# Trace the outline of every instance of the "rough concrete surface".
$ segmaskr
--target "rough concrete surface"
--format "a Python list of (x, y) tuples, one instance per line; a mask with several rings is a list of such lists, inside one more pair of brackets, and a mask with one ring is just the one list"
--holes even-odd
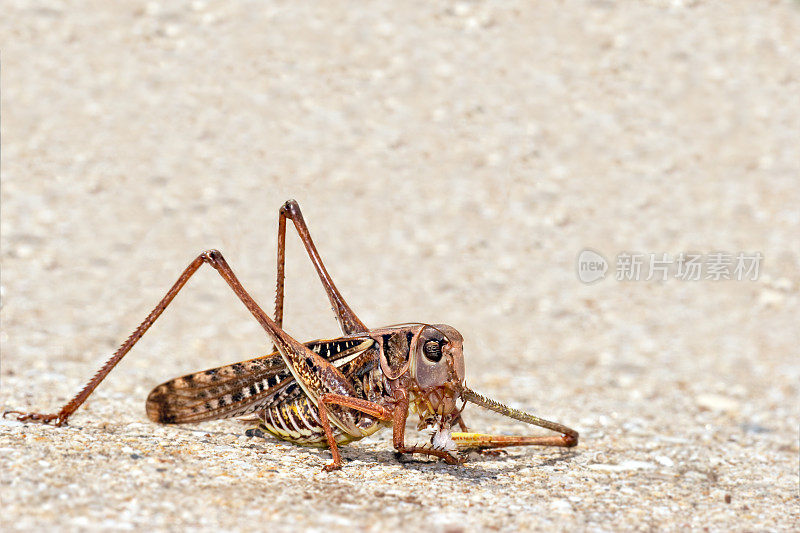
[[(173, 376), (264, 354), (271, 343), (213, 270), (203, 270), (76, 415), (62, 429), (4, 419), (0, 425), (0, 514), (3, 530), (338, 530), (790, 530), (798, 528), (800, 169), (800, 4), (788, 1), (494, 2), (73, 2), (4, 0), (0, 6), (2, 58), (2, 409), (53, 411), (70, 398), (145, 316), (188, 263), (203, 249), (219, 247), (258, 302), (273, 307), (277, 209), (288, 198), (298, 199), (330, 272), (356, 312), (372, 327), (412, 320), (450, 323), (464, 335), (469, 385), (497, 399), (578, 428), (582, 440), (576, 449), (515, 449), (501, 457), (476, 457), (460, 468), (425, 459), (401, 464), (394, 458), (388, 430), (347, 447), (342, 471), (321, 473), (330, 453), (243, 435), (246, 426), (232, 419), (187, 426), (159, 426), (146, 419), (143, 402), (150, 388)], [(758, 280), (679, 280), (673, 263), (665, 280), (617, 281), (618, 253), (677, 254), (717, 252), (763, 254)], [(286, 330), (303, 340), (338, 334), (328, 304), (296, 237), (289, 235)], [(465, 415), (471, 428), (504, 434), (527, 433), (531, 428), (468, 405)], [(575, 257), (589, 247), (609, 260), (607, 276), (593, 285), (579, 282)]]

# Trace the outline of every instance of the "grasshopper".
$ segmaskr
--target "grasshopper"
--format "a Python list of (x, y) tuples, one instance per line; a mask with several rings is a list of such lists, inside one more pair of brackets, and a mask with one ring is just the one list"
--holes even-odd
[[(63, 425), (151, 326), (196, 271), (205, 263), (216, 269), (272, 340), (274, 351), (268, 355), (175, 378), (154, 388), (146, 400), (146, 413), (152, 421), (165, 424), (190, 423), (256, 414), (259, 424), (248, 435), (269, 433), (280, 439), (307, 446), (330, 447), (333, 461), (322, 468), (327, 472), (342, 467), (339, 446), (368, 436), (385, 427), (392, 427), (394, 449), (400, 454), (422, 454), (437, 457), (452, 465), (464, 462), (466, 451), (529, 445), (572, 447), (578, 445), (577, 431), (504, 405), (476, 393), (466, 386), (462, 336), (454, 328), (443, 324), (408, 323), (369, 330), (347, 304), (330, 277), (313, 242), (297, 202), (290, 199), (279, 209), (276, 305), (274, 319), (262, 310), (241, 284), (220, 251), (206, 250), (193, 260), (153, 310), (87, 384), (74, 398), (53, 414), (7, 410), (3, 416), (15, 414), (18, 420)], [(300, 343), (283, 330), (286, 220), (292, 222), (325, 289), (343, 333), (341, 337)], [(461, 414), (468, 401), (508, 417), (557, 432), (560, 436), (510, 436), (469, 433)], [(434, 427), (430, 445), (408, 446), (405, 442), (405, 426), (410, 410), (419, 414), (419, 429)], [(458, 424), (461, 432), (450, 431), (453, 424)]]

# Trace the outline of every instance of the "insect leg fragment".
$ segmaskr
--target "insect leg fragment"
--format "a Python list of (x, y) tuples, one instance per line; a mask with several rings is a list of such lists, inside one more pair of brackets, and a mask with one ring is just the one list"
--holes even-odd
[(578, 444), (579, 436), (578, 432), (562, 424), (543, 419), (500, 403), (475, 392), (464, 386), (460, 392), (461, 398), (513, 419), (561, 433), (561, 436), (509, 436), (489, 435), (473, 433), (453, 433), (451, 437), (458, 445), (468, 448), (476, 448), (480, 449), (530, 445), (568, 447), (573, 447)]
[(453, 432), (451, 437), (458, 447), (467, 449), (474, 448), (479, 449), (504, 448), (514, 446), (546, 446), (571, 447), (570, 443), (560, 436), (518, 436), (496, 435), (473, 433)]

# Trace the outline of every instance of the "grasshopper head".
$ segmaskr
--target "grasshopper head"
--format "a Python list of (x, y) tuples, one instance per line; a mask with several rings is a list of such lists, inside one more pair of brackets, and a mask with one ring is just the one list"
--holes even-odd
[(415, 385), (417, 395), (423, 408), (420, 412), (426, 411), (428, 415), (437, 414), (441, 416), (457, 413), (456, 401), (463, 386), (465, 374), (462, 344), (464, 339), (454, 328), (441, 324), (423, 326), (412, 343), (413, 354), (410, 369)]

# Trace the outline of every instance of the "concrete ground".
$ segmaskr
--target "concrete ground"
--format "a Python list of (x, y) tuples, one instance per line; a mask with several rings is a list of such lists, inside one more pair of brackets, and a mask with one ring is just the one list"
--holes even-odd
[[(410, 530), (793, 530), (798, 526), (800, 203), (800, 4), (790, 1), (374, 2), (36, 2), (5, 0), (0, 18), (2, 54), (2, 374), (0, 408), (53, 411), (70, 398), (136, 326), (200, 250), (219, 247), (258, 302), (271, 309), (278, 206), (289, 197), (298, 199), (330, 273), (363, 321), (373, 327), (405, 321), (446, 322), (464, 334), (469, 386), (500, 400), (579, 429), (581, 444), (573, 450), (518, 449), (455, 467), (432, 461), (396, 462), (387, 430), (344, 449), (344, 469), (323, 474), (330, 453), (242, 435), (246, 426), (231, 420), (176, 427), (153, 425), (143, 413), (149, 389), (170, 377), (266, 353), (271, 343), (213, 270), (203, 271), (63, 429), (5, 420), (0, 425), (0, 519), (4, 531), (59, 530)], [(286, 331), (302, 340), (337, 335), (329, 306), (295, 237), (289, 236)], [(735, 266), (714, 259), (715, 252), (762, 254), (757, 280), (681, 280), (675, 263), (651, 280), (647, 255), (639, 281), (617, 281), (626, 254), (682, 254), (702, 253), (707, 269)], [(464, 413), (473, 429), (523, 434), (531, 429), (470, 405)], [(589, 285), (578, 280), (576, 258), (587, 247), (607, 259), (606, 278)]]

